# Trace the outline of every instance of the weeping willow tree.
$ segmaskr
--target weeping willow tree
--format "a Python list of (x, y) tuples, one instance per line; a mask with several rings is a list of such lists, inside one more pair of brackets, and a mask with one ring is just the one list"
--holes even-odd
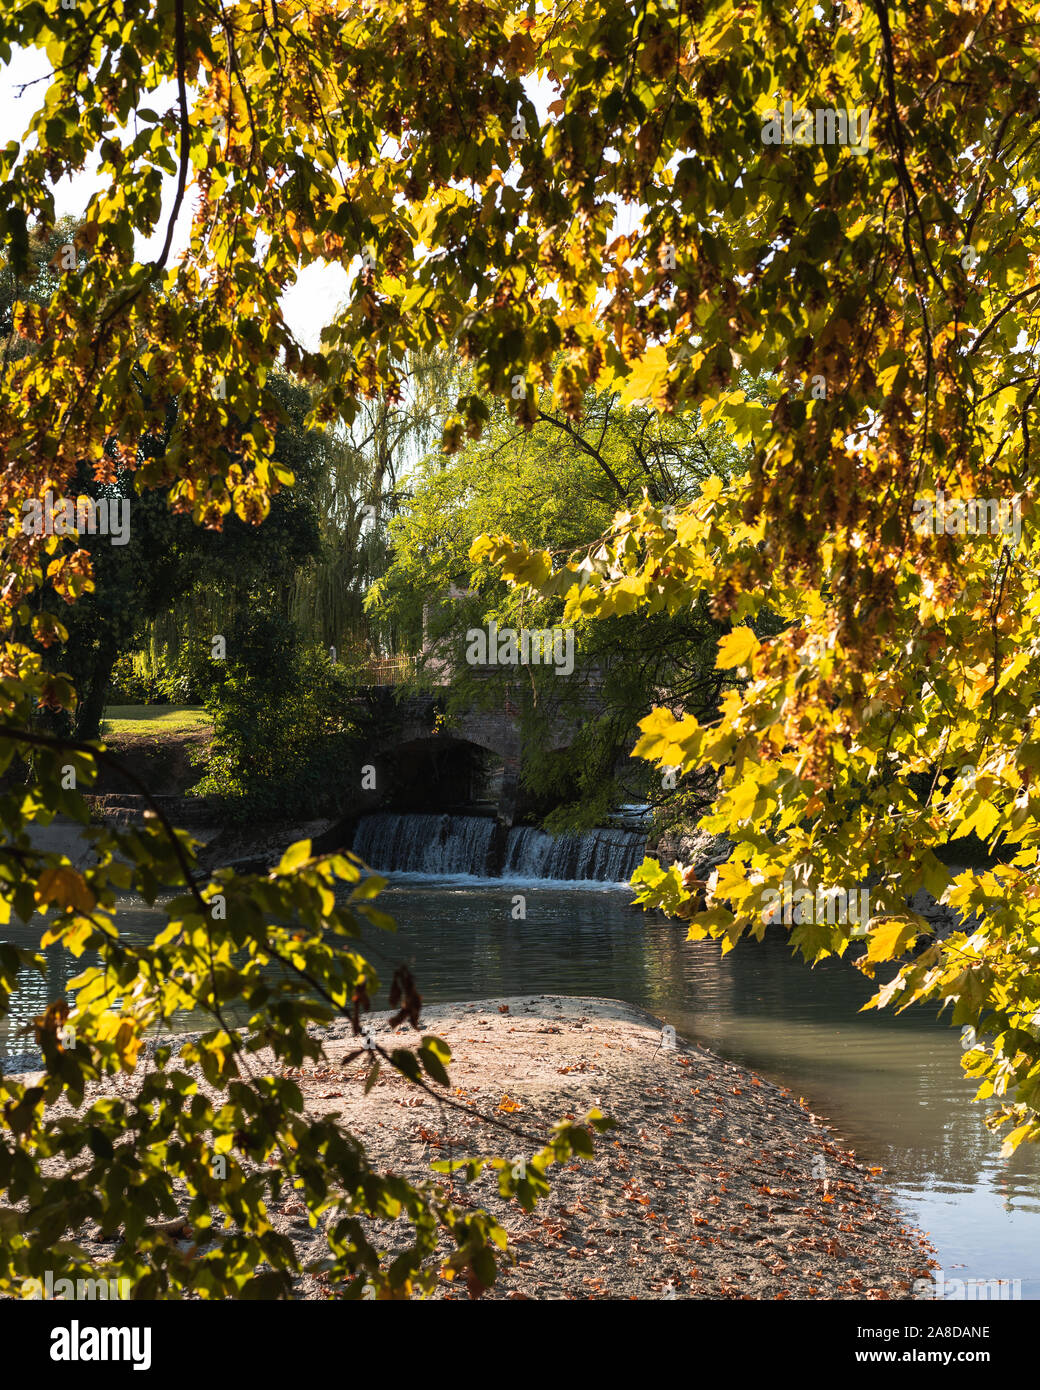
[[(238, 586), (218, 588), (202, 580), (189, 592), (176, 600), (170, 608), (154, 617), (147, 625), (144, 650), (135, 654), (134, 669), (154, 678), (178, 661), (192, 641), (202, 643), (206, 635), (225, 633), (250, 604), (249, 595)], [(287, 608), (283, 596), (275, 592), (276, 607)]]
[[(296, 573), (288, 602), (289, 614), (305, 638), (343, 652), (371, 649), (377, 646), (362, 610), (363, 594), (372, 577), (381, 573), (385, 565), (385, 542), (381, 516), (385, 504), (369, 451), (344, 432), (331, 438), (327, 468), (319, 481), (318, 504), (319, 547), (314, 557)], [(386, 402), (372, 402), (372, 414), (384, 417), (390, 413)]]
[(385, 572), (393, 558), (386, 525), (408, 499), (414, 468), (439, 434), (464, 386), (465, 370), (453, 355), (438, 352), (411, 357), (401, 395), (384, 394), (363, 403), (352, 427), (330, 435), (315, 499), (319, 516), (319, 546), (316, 554), (296, 574), (288, 612), (306, 639), (371, 658), (395, 654), (401, 645), (396, 623), (365, 607), (365, 597), (371, 585)]
[(225, 632), (262, 598), (264, 610), (292, 620), (304, 643), (335, 649), (338, 661), (358, 665), (399, 650), (398, 624), (365, 608), (365, 595), (393, 559), (386, 525), (409, 498), (415, 463), (431, 448), (463, 387), (463, 370), (454, 356), (438, 353), (412, 358), (400, 395), (383, 394), (364, 403), (351, 428), (304, 429), (313, 394), (298, 383), (286, 383), (284, 403), (290, 421), (279, 451), (297, 476), (296, 487), (275, 497), (270, 520), (262, 530), (236, 537), (244, 527), (232, 517), (220, 536), (203, 536), (190, 560), (197, 580), (168, 607), (145, 621), (134, 665), (151, 676), (192, 661), (195, 648), (201, 662), (211, 635)]
[(268, 379), (283, 416), (275, 431), (274, 457), (294, 474), (295, 484), (274, 494), (264, 526), (257, 526), (231, 513), (219, 530), (199, 531), (189, 527), (178, 554), (184, 582), (174, 601), (152, 610), (140, 626), (138, 641), (151, 675), (208, 654), (211, 636), (228, 632), (237, 618), (260, 609), (275, 616), (291, 618), (296, 575), (320, 553), (326, 484), (336, 453), (336, 442), (327, 429), (315, 428), (308, 423), (313, 401), (312, 389), (280, 371)]

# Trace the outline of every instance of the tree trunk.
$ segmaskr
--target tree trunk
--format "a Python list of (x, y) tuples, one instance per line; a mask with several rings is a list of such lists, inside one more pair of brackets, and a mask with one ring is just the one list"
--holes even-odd
[(97, 739), (100, 735), (100, 727), (113, 669), (118, 656), (118, 645), (113, 635), (106, 635), (100, 641), (87, 688), (81, 692), (75, 715), (75, 736), (80, 739)]

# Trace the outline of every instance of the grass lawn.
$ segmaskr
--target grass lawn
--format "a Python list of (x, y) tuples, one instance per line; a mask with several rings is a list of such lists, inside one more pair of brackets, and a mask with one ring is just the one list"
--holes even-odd
[(166, 705), (139, 705), (117, 706), (107, 706), (101, 731), (103, 737), (124, 735), (151, 736), (176, 736), (213, 730), (210, 718), (202, 707)]

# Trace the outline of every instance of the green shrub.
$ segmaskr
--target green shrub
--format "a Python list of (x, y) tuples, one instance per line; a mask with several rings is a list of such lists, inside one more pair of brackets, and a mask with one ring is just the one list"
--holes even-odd
[(294, 626), (282, 615), (258, 612), (237, 618), (226, 636), (227, 660), (213, 665), (218, 673), (206, 705), (214, 720), (215, 735), (204, 775), (191, 792), (224, 802), (229, 819), (331, 815), (346, 809), (348, 776), (330, 776), (330, 767), (344, 771), (353, 763), (356, 734), (351, 703), (354, 685), (347, 671), (333, 664), (327, 652), (304, 647)]

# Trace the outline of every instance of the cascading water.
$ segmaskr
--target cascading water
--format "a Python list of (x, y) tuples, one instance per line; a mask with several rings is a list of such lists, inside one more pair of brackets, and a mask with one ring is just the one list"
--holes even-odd
[(528, 827), (516, 827), (509, 832), (503, 871), (503, 877), (536, 878), (555, 880), (614, 882), (627, 881), (644, 856), (646, 835), (619, 828), (597, 828), (579, 835), (567, 834), (553, 837), (540, 830)]
[(488, 817), (461, 817), (442, 814), (408, 814), (378, 813), (361, 817), (352, 850), (371, 867), (378, 870), (431, 874), (463, 874), (488, 877), (488, 860), (496, 827), (495, 821)]
[(628, 880), (644, 854), (645, 834), (621, 828), (599, 828), (577, 835), (550, 836), (529, 826), (510, 830), (500, 871), (495, 860), (497, 823), (491, 818), (424, 814), (377, 813), (360, 818), (352, 850), (374, 869), (392, 872), (438, 875), (468, 875), (482, 878), (495, 877), (581, 882), (622, 882)]

